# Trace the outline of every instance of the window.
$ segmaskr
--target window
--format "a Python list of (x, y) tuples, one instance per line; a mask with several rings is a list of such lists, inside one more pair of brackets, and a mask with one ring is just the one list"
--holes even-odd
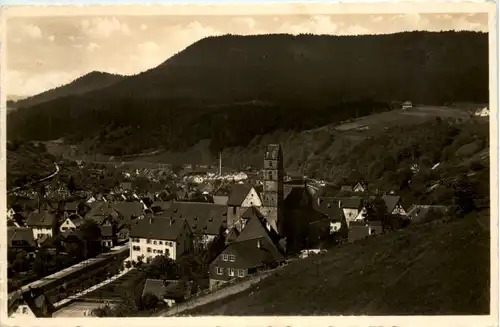
[(62, 227), (62, 230), (65, 231), (67, 230), (67, 227)]
[(229, 276), (235, 276), (235, 270), (232, 268), (227, 269), (229, 270)]
[(273, 180), (273, 176), (272, 171), (269, 171), (268, 174), (268, 180)]
[(229, 255), (229, 261), (231, 262), (235, 262), (235, 257), (237, 256), (233, 255)]
[(147, 239), (147, 244), (151, 244), (151, 240), (149, 239)]
[(158, 253), (163, 254), (163, 250), (157, 250)]
[(239, 269), (238, 272), (238, 277), (244, 277), (244, 270), (243, 269)]
[(156, 245), (157, 243), (157, 241), (153, 241), (153, 244)]
[(27, 314), (28, 312), (28, 308), (24, 306), (23, 305), (22, 312), (23, 314)]
[(151, 249), (149, 246), (147, 249), (148, 254), (149, 253), (151, 253)]
[(136, 238), (134, 238), (133, 237), (132, 242), (139, 243), (140, 241), (140, 239)]
[(163, 241), (159, 241), (159, 245), (163, 245)]
[(233, 207), (233, 214), (236, 214), (236, 207)]
[(223, 275), (224, 271), (224, 269), (219, 267), (216, 267), (217, 276), (218, 275)]
[(228, 255), (227, 254), (223, 254), (222, 256), (222, 260), (224, 261), (228, 261)]
[(138, 246), (134, 246), (132, 247), (133, 251), (140, 251), (140, 247)]

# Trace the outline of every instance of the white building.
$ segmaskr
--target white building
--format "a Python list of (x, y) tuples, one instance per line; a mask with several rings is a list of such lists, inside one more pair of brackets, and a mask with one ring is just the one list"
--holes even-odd
[(73, 214), (65, 219), (65, 221), (61, 224), (60, 229), (61, 232), (69, 231), (73, 231), (77, 229), (83, 222), (83, 218), (79, 215), (77, 214)]
[(141, 257), (143, 262), (147, 262), (160, 255), (165, 255), (174, 260), (183, 253), (191, 250), (193, 239), (190, 227), (185, 219), (173, 219), (162, 217), (146, 217), (133, 224), (130, 233), (130, 252), (132, 261), (138, 261)]
[(36, 212), (30, 213), (26, 222), (27, 227), (31, 228), (33, 231), (33, 235), (35, 240), (41, 237), (46, 235), (51, 237), (54, 231), (57, 224), (57, 219), (55, 215), (51, 212), (47, 210), (42, 210), (40, 213)]

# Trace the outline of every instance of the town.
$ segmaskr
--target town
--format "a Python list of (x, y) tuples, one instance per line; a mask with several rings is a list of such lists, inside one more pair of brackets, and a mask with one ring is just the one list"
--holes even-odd
[[(212, 292), (229, 283), (245, 280), (257, 274), (284, 265), (289, 261), (319, 253), (339, 244), (348, 243), (404, 227), (408, 224), (444, 216), (448, 210), (447, 206), (418, 205), (404, 206), (401, 197), (393, 192), (373, 191), (361, 180), (352, 185), (330, 186), (326, 182), (305, 178), (292, 178), (284, 172), (282, 147), (278, 144), (270, 144), (263, 155), (263, 165), (260, 172), (223, 174), (220, 166), (217, 173), (200, 172), (192, 169), (184, 173), (171, 171), (165, 189), (148, 190), (149, 180), (153, 186), (160, 179), (148, 169), (131, 173), (122, 172), (122, 180), (116, 188), (105, 193), (78, 192), (79, 200), (52, 202), (47, 198), (71, 198), (68, 187), (42, 192), (18, 192), (28, 198), (31, 193), (32, 199), (11, 207), (8, 212), (9, 278), (9, 312), (10, 316), (29, 315), (39, 317), (51, 316), (60, 308), (95, 289), (96, 285), (102, 287), (135, 269), (149, 269), (155, 271), (145, 280), (143, 293), (149, 309), (161, 301), (172, 306), (202, 292)], [(99, 315), (101, 309), (85, 310), (84, 315)], [(85, 163), (78, 161), (76, 165), (82, 169)]]

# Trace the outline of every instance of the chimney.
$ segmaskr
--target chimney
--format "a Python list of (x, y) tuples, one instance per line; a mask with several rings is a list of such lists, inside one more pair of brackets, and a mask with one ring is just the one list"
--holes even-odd
[(219, 155), (219, 176), (223, 175), (222, 174), (222, 152), (220, 152)]

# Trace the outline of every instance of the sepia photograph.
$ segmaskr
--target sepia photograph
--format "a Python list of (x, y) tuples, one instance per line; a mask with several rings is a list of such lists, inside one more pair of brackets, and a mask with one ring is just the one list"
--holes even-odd
[(432, 5), (348, 4), (297, 4), (123, 6), (14, 6), (2, 8), (1, 64), (3, 201), (6, 212), (2, 248), (2, 282), (7, 312), (1, 314), (14, 325), (35, 318), (227, 317), (316, 316), (480, 316), (498, 318), (497, 104), (496, 11), (494, 3)]

